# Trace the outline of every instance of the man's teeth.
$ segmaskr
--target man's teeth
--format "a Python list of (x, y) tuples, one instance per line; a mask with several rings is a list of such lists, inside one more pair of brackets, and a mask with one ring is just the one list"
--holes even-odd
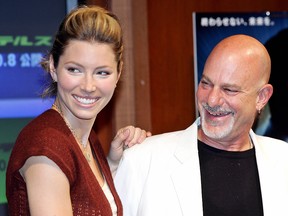
[(213, 113), (208, 111), (209, 113), (210, 114), (216, 116), (223, 116), (228, 114), (230, 112), (218, 113)]

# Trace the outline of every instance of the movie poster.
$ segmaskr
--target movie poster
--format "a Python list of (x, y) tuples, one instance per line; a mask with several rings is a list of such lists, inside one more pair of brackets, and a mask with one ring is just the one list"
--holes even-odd
[(272, 63), (272, 67), (270, 81), (274, 88), (274, 92), (268, 104), (262, 112), (255, 125), (254, 131), (258, 134), (277, 138), (288, 141), (288, 131), (286, 123), (288, 120), (288, 115), (286, 111), (288, 107), (287, 93), (288, 91), (288, 66), (286, 63), (288, 59), (287, 55), (288, 47), (288, 12), (270, 12), (269, 11), (261, 13), (193, 13), (193, 34), (194, 46), (195, 84), (196, 90), (200, 80), (205, 62), (209, 54), (215, 45), (221, 40), (231, 35), (238, 34), (246, 34), (256, 38), (265, 45), (270, 55)]

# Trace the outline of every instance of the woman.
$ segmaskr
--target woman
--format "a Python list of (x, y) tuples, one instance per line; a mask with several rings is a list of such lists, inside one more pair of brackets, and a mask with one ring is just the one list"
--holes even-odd
[[(122, 54), (123, 50), (122, 33), (117, 17), (104, 9), (97, 7), (81, 7), (72, 11), (63, 21), (60, 26), (51, 51), (43, 61), (42, 66), (50, 73), (51, 83), (44, 92), (44, 96), (57, 96), (51, 109), (40, 115), (24, 128), (18, 137), (10, 158), (7, 170), (6, 191), (10, 215), (66, 215), (122, 215), (122, 206), (113, 184), (113, 181), (108, 164), (102, 149), (92, 128), (97, 115), (106, 105), (110, 101), (122, 70)], [(149, 133), (143, 130), (129, 126), (119, 131), (111, 144), (108, 160), (113, 169), (117, 166), (123, 152), (123, 143), (128, 146), (142, 142)]]

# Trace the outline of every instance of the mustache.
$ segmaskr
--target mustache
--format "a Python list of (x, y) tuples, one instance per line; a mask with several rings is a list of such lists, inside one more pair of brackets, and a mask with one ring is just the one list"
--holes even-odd
[(213, 107), (209, 106), (208, 103), (203, 103), (202, 105), (204, 109), (210, 113), (218, 113), (227, 114), (231, 113), (233, 114), (235, 113), (231, 110), (229, 110), (225, 109), (218, 105)]

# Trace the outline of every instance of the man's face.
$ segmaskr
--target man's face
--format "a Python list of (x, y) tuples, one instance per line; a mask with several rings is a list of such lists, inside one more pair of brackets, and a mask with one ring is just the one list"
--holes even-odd
[(256, 114), (257, 90), (257, 67), (251, 63), (249, 57), (244, 59), (236, 55), (231, 54), (227, 55), (217, 56), (217, 61), (214, 61), (216, 57), (208, 59), (204, 69), (203, 76), (199, 84), (197, 92), (197, 101), (201, 119), (201, 128), (203, 131), (206, 138), (214, 142), (232, 142), (238, 139), (242, 135), (247, 134), (252, 126)]

